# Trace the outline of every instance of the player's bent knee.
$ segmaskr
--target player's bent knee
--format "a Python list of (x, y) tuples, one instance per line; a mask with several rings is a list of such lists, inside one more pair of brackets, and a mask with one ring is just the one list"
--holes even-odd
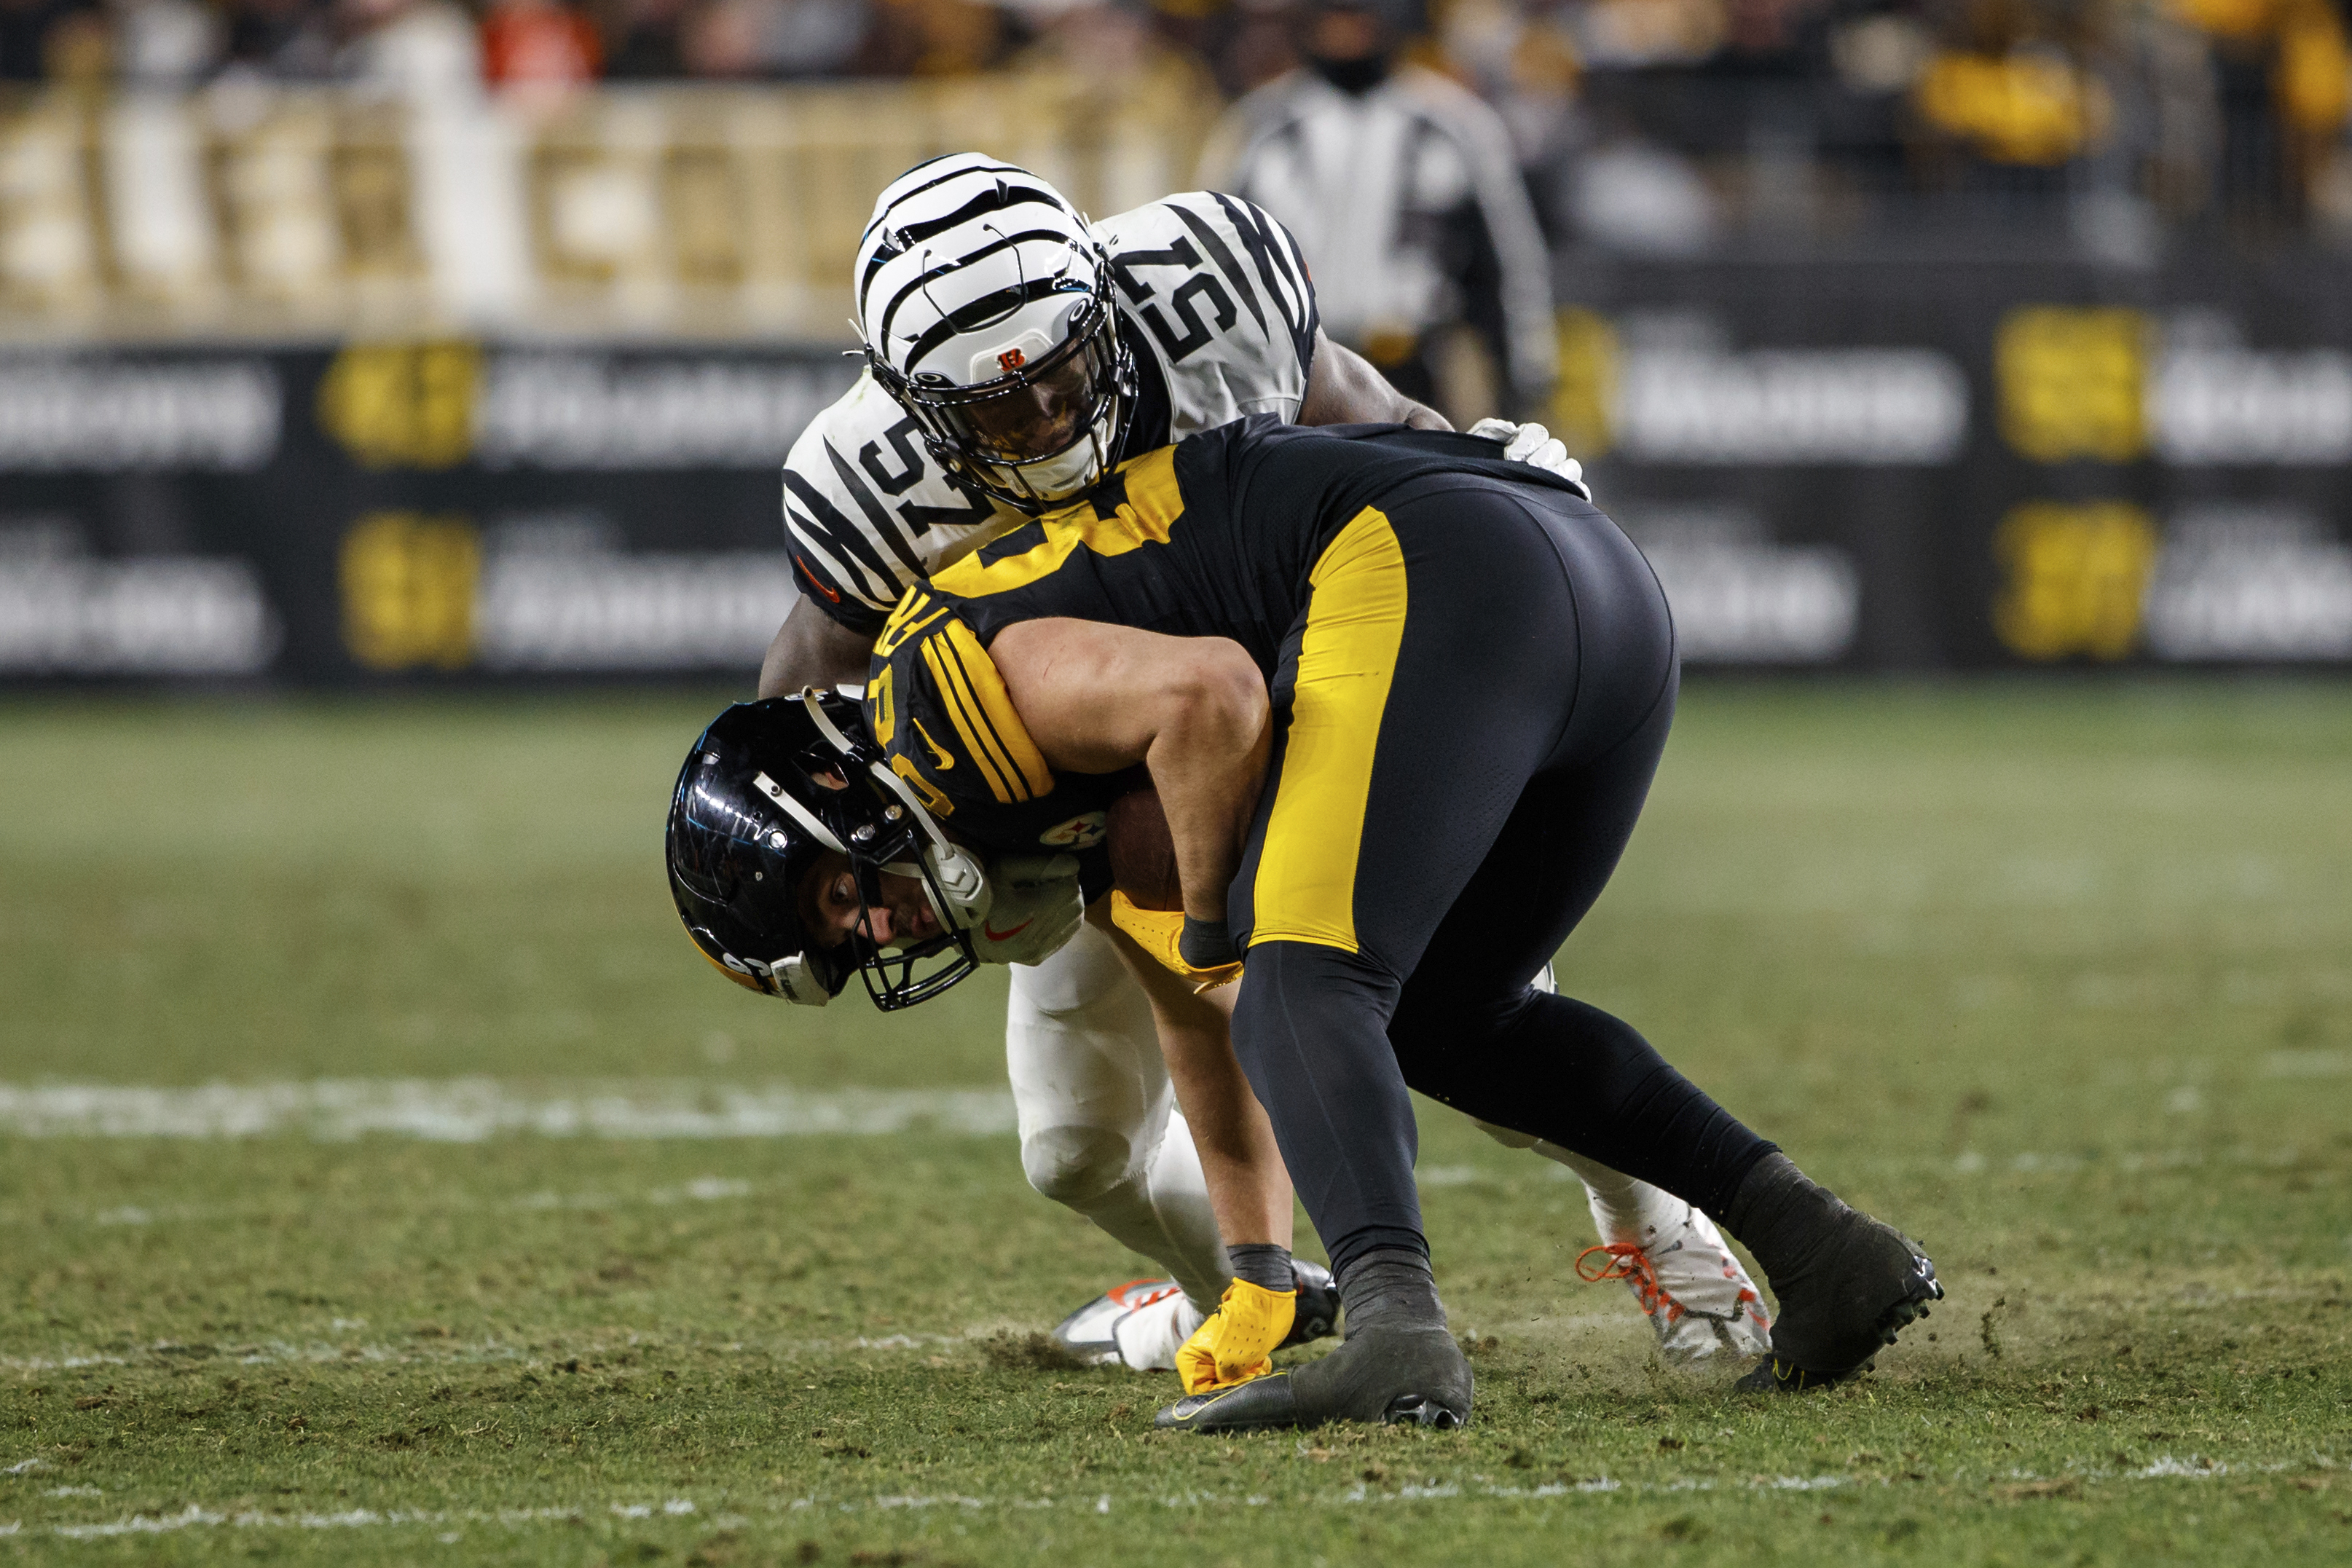
[(1022, 1163), (1030, 1186), (1041, 1195), (1067, 1206), (1083, 1205), (1105, 1195), (1132, 1176), (1133, 1148), (1128, 1139), (1106, 1128), (1073, 1125), (1045, 1128), (1023, 1138)]
[(1510, 1031), (1531, 1007), (1549, 993), (1528, 985), (1499, 986), (1484, 994), (1465, 988), (1407, 984), (1390, 1024), (1390, 1038), (1402, 1055), (1417, 1055), (1428, 1049), (1453, 1051), (1498, 1039)]

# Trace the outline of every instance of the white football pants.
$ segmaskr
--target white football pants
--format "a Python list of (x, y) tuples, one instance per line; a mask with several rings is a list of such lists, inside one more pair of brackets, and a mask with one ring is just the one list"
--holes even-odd
[[(1213, 1312), (1231, 1277), (1197, 1155), (1161, 1059), (1148, 998), (1125, 970), (1108, 936), (1084, 924), (1070, 941), (1039, 966), (1012, 966), (1006, 1034), (1007, 1068), (1016, 1105), (1024, 1172), (1035, 1190), (1085, 1216), (1115, 1239), (1165, 1269), (1203, 1314)], [(1563, 1164), (1582, 1179), (1607, 1240), (1614, 1215), (1631, 1224), (1655, 1189), (1549, 1143), (1479, 1123), (1492, 1137)], [(1549, 967), (1536, 984), (1552, 989)]]
[(1006, 1037), (1007, 1068), (1015, 1100), (1024, 1173), (1034, 1189), (1085, 1216), (1112, 1238), (1168, 1270), (1202, 1313), (1213, 1312), (1231, 1276), (1192, 1140), (1174, 1100), (1146, 995), (1127, 973), (1109, 938), (1091, 925), (1081, 925), (1076, 936), (1040, 966), (1012, 966)]

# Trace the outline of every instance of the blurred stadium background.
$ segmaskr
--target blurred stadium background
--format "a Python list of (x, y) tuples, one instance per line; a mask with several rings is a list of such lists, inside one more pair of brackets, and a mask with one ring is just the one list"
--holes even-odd
[[(790, 596), (775, 469), (805, 419), (848, 382), (847, 263), (876, 190), (921, 156), (974, 146), (1038, 169), (1099, 216), (1191, 185), (1233, 135), (1225, 106), (1297, 65), (1297, 17), (1268, 1), (505, 0), (471, 11), (445, 0), (0, 0), (0, 680), (440, 685), (581, 674), (747, 677)], [(2352, 60), (2336, 0), (1454, 0), (1422, 11), (1409, 55), (1496, 108), (1549, 251), (1559, 372), (1549, 388), (1510, 379), (1479, 329), (1431, 334), (1438, 402), (1463, 421), (1515, 402), (1561, 433), (1664, 575), (1695, 664), (1931, 669), (2084, 663), (2336, 664), (2352, 658), (2352, 563), (2341, 475), (2352, 453)], [(891, 455), (857, 455), (886, 492)]]
[[(1301, 18), (1271, 0), (0, 0), (0, 1556), (243, 1561), (262, 1526), (333, 1563), (415, 1563), (441, 1545), (525, 1562), (1095, 1561), (1757, 1561), (2343, 1562), (2352, 940), (2352, 142), (2345, 0), (1430, 0), (1407, 53), (1491, 104), (1543, 238), (1537, 355), (1476, 308), (1413, 328), (1406, 353), (1458, 423), (1500, 410), (1545, 418), (1661, 571), (1696, 677), (1641, 835), (1560, 970), (1843, 1189), (1933, 1245), (1953, 1300), (1853, 1397), (1733, 1409), (1706, 1380), (1666, 1376), (1621, 1291), (1576, 1286), (1582, 1197), (1430, 1106), (1423, 1166), (1450, 1303), (1480, 1354), (1480, 1425), (1448, 1447), (1375, 1431), (1307, 1444), (1153, 1444), (1145, 1383), (1038, 1363), (1023, 1338), (1139, 1263), (1021, 1180), (992, 972), (900, 1030), (856, 1001), (790, 1017), (707, 976), (661, 894), (660, 803), (694, 727), (751, 681), (792, 594), (777, 468), (807, 420), (850, 382), (849, 262), (877, 191), (922, 156), (972, 147), (1034, 167), (1100, 217), (1198, 183), (1299, 57)], [(835, 458), (882, 512), (905, 460), (881, 444)], [(2033, 669), (2129, 671), (2126, 680), (1980, 678)], [(1332, 322), (1380, 358), (1383, 323)]]

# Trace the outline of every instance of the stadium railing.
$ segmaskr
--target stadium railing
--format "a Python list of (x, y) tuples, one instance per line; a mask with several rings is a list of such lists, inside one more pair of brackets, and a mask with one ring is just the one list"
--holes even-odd
[(1016, 78), (811, 86), (605, 88), (545, 105), (471, 95), (412, 100), (361, 90), (232, 84), (194, 93), (42, 91), (0, 99), (0, 336), (14, 339), (290, 338), (442, 330), (845, 339), (842, 285), (877, 189), (922, 157), (977, 146), (1039, 170), (1095, 214), (1117, 212), (1186, 184), (1215, 105), (1116, 95), (1070, 75), (1027, 72)]

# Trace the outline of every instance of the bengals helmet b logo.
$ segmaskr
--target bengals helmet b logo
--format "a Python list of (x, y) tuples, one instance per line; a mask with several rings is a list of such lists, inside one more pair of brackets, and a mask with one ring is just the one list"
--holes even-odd
[(1019, 370), (1025, 364), (1025, 356), (1022, 349), (1016, 347), (1003, 351), (997, 356), (1001, 366), (1008, 372)]

